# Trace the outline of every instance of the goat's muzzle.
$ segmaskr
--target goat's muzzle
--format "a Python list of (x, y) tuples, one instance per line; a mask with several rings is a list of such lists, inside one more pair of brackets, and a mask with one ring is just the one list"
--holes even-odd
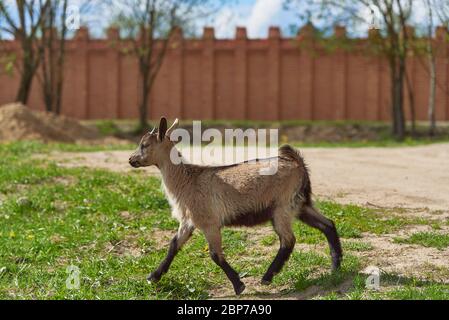
[(141, 167), (140, 166), (140, 163), (136, 160), (132, 158), (129, 159), (129, 163), (132, 167), (137, 168)]

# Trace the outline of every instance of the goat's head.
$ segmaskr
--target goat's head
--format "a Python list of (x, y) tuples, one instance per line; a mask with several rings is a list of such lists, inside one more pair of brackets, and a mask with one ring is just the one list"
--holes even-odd
[(169, 153), (174, 144), (169, 138), (172, 131), (176, 129), (179, 122), (177, 118), (168, 130), (166, 117), (162, 117), (158, 128), (154, 128), (151, 132), (146, 133), (142, 138), (137, 149), (129, 158), (129, 164), (135, 168), (156, 165), (163, 160), (164, 155)]

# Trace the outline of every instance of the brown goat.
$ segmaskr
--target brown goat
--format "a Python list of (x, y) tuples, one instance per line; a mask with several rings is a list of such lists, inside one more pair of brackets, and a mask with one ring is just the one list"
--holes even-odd
[(331, 253), (333, 270), (339, 269), (342, 258), (342, 251), (339, 238), (334, 223), (325, 217), (314, 208), (311, 199), (311, 184), (306, 166), (300, 154), (293, 148), (287, 145), (280, 148), (278, 158), (278, 171), (273, 175), (262, 175), (258, 172), (264, 165), (264, 160), (217, 167), (188, 164), (174, 164), (170, 158), (171, 150), (176, 147), (169, 137), (178, 124), (177, 120), (168, 130), (166, 118), (162, 118), (158, 129), (144, 135), (137, 150), (131, 155), (129, 162), (134, 168), (155, 165), (160, 169), (167, 196), (172, 208), (172, 214), (180, 223), (178, 231), (172, 240), (166, 257), (159, 266), (149, 277), (148, 281), (157, 282), (168, 269), (176, 254), (191, 236), (196, 227), (203, 232), (208, 243), (211, 257), (216, 264), (220, 266), (232, 283), (236, 294), (240, 294), (246, 288), (238, 273), (226, 262), (222, 248), (221, 229), (225, 226), (252, 226), (270, 221), (280, 239), (280, 248), (275, 258), (262, 279), (263, 284), (271, 283), (273, 276), (280, 271), (292, 252), (296, 241), (292, 228), (292, 222), (297, 218), (308, 225), (321, 231), (327, 238)]

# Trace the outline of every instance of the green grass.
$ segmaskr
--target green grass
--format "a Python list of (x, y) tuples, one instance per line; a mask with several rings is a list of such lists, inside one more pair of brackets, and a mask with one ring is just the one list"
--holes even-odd
[(351, 141), (329, 142), (324, 141), (322, 142), (292, 142), (291, 144), (296, 147), (301, 148), (308, 148), (312, 147), (319, 148), (362, 148), (366, 147), (371, 148), (383, 148), (404, 147), (408, 147), (428, 145), (438, 143), (445, 143), (449, 142), (449, 138), (412, 138), (408, 137), (403, 141), (398, 141), (392, 138), (388, 138), (376, 140)]
[(427, 247), (433, 247), (441, 250), (449, 247), (449, 235), (445, 234), (441, 234), (433, 232), (419, 232), (414, 234), (407, 238), (397, 238), (394, 240), (398, 243), (416, 244), (421, 245)]
[(365, 281), (367, 276), (363, 274), (357, 274), (351, 279), (352, 284), (351, 289), (346, 292), (331, 292), (317, 298), (319, 299), (330, 300), (342, 299), (349, 300), (359, 300), (363, 299), (378, 300), (382, 299), (399, 300), (449, 300), (449, 284), (440, 283), (433, 281), (420, 280), (412, 277), (408, 278), (386, 273), (380, 273), (380, 290), (366, 289)]
[[(169, 206), (162, 192), (160, 180), (145, 175), (139, 171), (123, 174), (84, 168), (63, 168), (50, 161), (36, 159), (33, 154), (54, 151), (93, 151), (83, 146), (47, 145), (35, 143), (17, 143), (0, 146), (0, 299), (201, 299), (209, 297), (211, 290), (220, 286), (230, 287), (225, 275), (210, 259), (205, 239), (198, 231), (175, 259), (169, 273), (156, 285), (148, 285), (145, 278), (165, 256), (169, 241), (158, 236), (162, 233), (169, 237), (176, 232), (177, 223), (170, 215)], [(296, 250), (284, 270), (276, 276), (273, 285), (283, 288), (282, 294), (298, 293), (314, 285), (333, 292), (344, 282), (350, 280), (352, 298), (365, 298), (367, 291), (359, 286), (359, 273), (365, 262), (354, 254), (373, 249), (370, 245), (359, 240), (363, 233), (383, 234), (393, 232), (420, 221), (393, 216), (387, 212), (350, 205), (346, 206), (327, 201), (319, 201), (317, 205), (321, 211), (334, 220), (344, 241), (345, 257), (342, 270), (334, 274), (330, 273), (330, 258), (323, 234), (296, 222), (293, 228), (299, 243), (315, 245), (324, 248), (305, 252)], [(245, 230), (224, 229), (223, 242), (228, 261), (245, 277), (261, 277), (275, 255), (275, 247), (270, 254), (261, 254), (261, 248), (277, 246), (278, 240), (273, 234), (267, 234), (256, 244), (249, 240)], [(409, 284), (402, 285), (397, 291), (373, 298), (419, 297), (428, 294), (432, 298), (445, 297), (447, 293), (441, 284), (424, 284), (415, 292)], [(80, 268), (81, 284), (79, 291), (66, 289), (67, 269), (71, 264)], [(335, 298), (350, 298), (336, 294)]]
[(342, 246), (343, 246), (344, 251), (364, 252), (373, 250), (373, 246), (369, 243), (364, 242), (348, 241), (346, 242), (344, 242)]
[[(202, 129), (213, 128), (236, 128), (247, 129), (251, 128), (255, 129), (264, 128), (283, 129), (295, 127), (318, 128), (340, 128), (344, 131), (349, 126), (356, 128), (368, 128), (375, 136), (368, 140), (355, 136), (348, 140), (331, 142), (329, 141), (318, 141), (310, 142), (286, 140), (282, 136), (280, 144), (289, 143), (297, 147), (323, 147), (327, 148), (342, 147), (352, 148), (371, 147), (405, 147), (425, 145), (436, 143), (449, 142), (449, 131), (446, 124), (439, 124), (439, 132), (437, 136), (431, 138), (427, 136), (428, 128), (427, 123), (419, 122), (417, 124), (415, 137), (408, 136), (404, 141), (397, 141), (391, 134), (390, 124), (388, 122), (370, 121), (355, 121), (348, 120), (342, 121), (320, 120), (289, 120), (279, 121), (237, 120), (203, 120), (201, 123)], [(134, 136), (138, 125), (136, 120), (92, 120), (84, 122), (90, 125), (98, 128), (100, 132), (106, 135)], [(180, 126), (187, 128), (192, 126), (192, 120), (184, 120), (180, 122)], [(158, 121), (149, 121), (151, 127), (158, 126)]]
[[(333, 220), (337, 226), (338, 231), (341, 237), (351, 239), (361, 238), (363, 233), (368, 233), (380, 235), (394, 232), (408, 225), (422, 224), (425, 222), (419, 219), (395, 216), (388, 212), (377, 209), (366, 208), (354, 205), (343, 205), (328, 201), (317, 201), (316, 205), (320, 211)], [(299, 240), (305, 243), (314, 244), (320, 242), (324, 239), (321, 233), (303, 224), (298, 224), (293, 227)]]
[[(326, 127), (331, 126), (362, 125), (384, 128), (389, 128), (389, 122), (375, 121), (351, 120), (303, 120), (299, 119), (291, 120), (271, 121), (259, 120), (229, 120), (217, 119), (215, 120), (201, 120), (202, 126), (205, 127), (222, 127), (224, 126), (229, 127), (252, 128), (274, 128), (282, 126), (305, 126), (314, 125)], [(109, 120), (84, 120), (83, 123), (100, 127), (104, 126), (104, 125), (122, 128), (135, 128), (138, 124), (138, 120), (132, 119), (111, 119)], [(180, 119), (180, 126), (187, 126), (191, 125), (193, 121), (197, 121), (199, 120), (185, 119)], [(159, 119), (155, 120), (149, 120), (148, 122), (150, 126), (159, 126)], [(168, 119), (169, 123), (173, 121), (173, 119)]]
[(101, 134), (107, 136), (116, 135), (122, 133), (121, 129), (119, 127), (115, 121), (111, 120), (97, 120), (93, 123), (98, 129)]
[(5, 154), (7, 153), (12, 156), (16, 155), (19, 158), (27, 157), (33, 154), (45, 154), (51, 152), (88, 152), (103, 151), (126, 150), (131, 150), (135, 149), (137, 145), (135, 143), (123, 144), (97, 145), (75, 144), (53, 143), (44, 143), (36, 141), (25, 141), (23, 142), (16, 142), (4, 144), (0, 143), (0, 153)]

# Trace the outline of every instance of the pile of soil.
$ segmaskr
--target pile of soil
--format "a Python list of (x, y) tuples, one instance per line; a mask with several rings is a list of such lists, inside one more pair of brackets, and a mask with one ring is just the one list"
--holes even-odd
[(22, 140), (36, 140), (46, 142), (59, 142), (72, 143), (82, 141), (92, 141), (101, 139), (99, 132), (94, 128), (87, 127), (75, 120), (64, 116), (60, 116), (47, 112), (33, 111), (27, 107), (19, 103), (12, 103), (0, 107), (0, 141), (7, 142)]

